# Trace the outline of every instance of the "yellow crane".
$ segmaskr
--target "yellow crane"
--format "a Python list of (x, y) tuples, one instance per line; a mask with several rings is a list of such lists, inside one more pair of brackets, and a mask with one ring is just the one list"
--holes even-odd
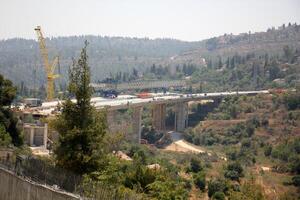
[(46, 74), (47, 78), (47, 101), (53, 100), (54, 96), (54, 80), (60, 76), (54, 72), (57, 64), (58, 64), (59, 60), (59, 58), (57, 55), (54, 59), (52, 63), (53, 64), (50, 64), (48, 55), (48, 51), (46, 47), (45, 39), (42, 33), (41, 28), (42, 27), (38, 26), (34, 29), (36, 31), (38, 38), (38, 40), (42, 57), (44, 64)]

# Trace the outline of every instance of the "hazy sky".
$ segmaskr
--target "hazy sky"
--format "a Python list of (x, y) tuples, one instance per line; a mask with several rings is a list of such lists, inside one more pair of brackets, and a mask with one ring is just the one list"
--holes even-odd
[(236, 34), (241, 32), (256, 31), (264, 31), (269, 27), (274, 26), (276, 27), (284, 23), (293, 22), (300, 23), (300, 0), (146, 0), (34, 0), (0, 0), (0, 39), (13, 38), (11, 37), (35, 38), (34, 27), (40, 24), (46, 36), (62, 36), (91, 34), (96, 35), (142, 37), (157, 38), (165, 37), (191, 41), (204, 39), (226, 33), (231, 33)]

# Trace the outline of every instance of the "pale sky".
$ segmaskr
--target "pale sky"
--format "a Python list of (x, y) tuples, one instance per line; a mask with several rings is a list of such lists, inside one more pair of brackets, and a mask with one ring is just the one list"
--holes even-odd
[(252, 32), (263, 31), (272, 26), (277, 27), (284, 23), (293, 22), (300, 23), (300, 0), (146, 0), (32, 0), (0, 0), (0, 39), (4, 39), (16, 37), (27, 38), (36, 38), (34, 30), (34, 26), (41, 25), (46, 36), (60, 36), (81, 35), (92, 34), (90, 35), (113, 36), (146, 37), (153, 38), (172, 38), (190, 41), (195, 41), (204, 39), (229, 33), (237, 34), (251, 30)]

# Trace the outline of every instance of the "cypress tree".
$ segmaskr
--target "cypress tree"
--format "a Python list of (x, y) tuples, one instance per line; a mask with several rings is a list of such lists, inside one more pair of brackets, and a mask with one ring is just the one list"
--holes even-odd
[(106, 124), (106, 117), (105, 113), (96, 111), (96, 109), (92, 106), (90, 102), (92, 94), (92, 89), (90, 86), (90, 71), (87, 60), (88, 58), (86, 50), (88, 44), (85, 41), (85, 45), (81, 52), (80, 57), (77, 61), (74, 61), (69, 73), (69, 85), (68, 90), (71, 95), (75, 96), (76, 102), (72, 102), (70, 98), (65, 101), (62, 106), (62, 113), (55, 119), (53, 124), (55, 129), (59, 132), (59, 140), (54, 152), (56, 156), (56, 160), (58, 165), (64, 168), (79, 174), (86, 174), (101, 169), (105, 164), (105, 156), (103, 142), (103, 138), (106, 132), (107, 125)]

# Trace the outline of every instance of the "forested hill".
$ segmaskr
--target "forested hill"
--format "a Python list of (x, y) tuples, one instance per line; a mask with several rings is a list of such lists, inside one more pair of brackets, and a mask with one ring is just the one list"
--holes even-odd
[[(60, 84), (66, 80), (68, 69), (72, 62), (72, 58), (78, 56), (79, 52), (83, 45), (86, 39), (89, 43), (88, 52), (93, 81), (101, 80), (111, 74), (115, 74), (120, 71), (127, 72), (132, 72), (133, 67), (139, 71), (143, 71), (154, 64), (164, 67), (190, 65), (199, 66), (203, 66), (211, 64), (215, 66), (220, 64), (220, 60), (224, 64), (229, 58), (238, 55), (245, 56), (250, 53), (258, 56), (267, 54), (270, 56), (281, 56), (283, 47), (288, 46), (294, 51), (300, 48), (300, 26), (295, 24), (289, 24), (276, 28), (270, 28), (266, 32), (250, 33), (243, 33), (238, 35), (226, 34), (220, 36), (197, 42), (188, 42), (171, 39), (159, 39), (116, 37), (86, 36), (78, 36), (49, 38), (46, 40), (51, 59), (56, 55), (60, 55), (60, 66), (59, 70), (63, 77), (55, 84)], [(35, 84), (36, 88), (42, 85), (45, 81), (44, 69), (41, 60), (38, 43), (34, 40), (16, 39), (0, 40), (0, 73), (12, 80), (15, 84), (20, 85), (23, 81), (26, 86), (32, 88)], [(202, 59), (205, 58), (206, 62)]]
[(257, 55), (263, 55), (267, 53), (272, 56), (279, 56), (282, 52), (283, 46), (288, 46), (292, 49), (300, 49), (300, 25), (294, 24), (289, 23), (288, 25), (283, 25), (277, 28), (268, 28), (266, 32), (262, 32), (250, 33), (252, 32), (238, 34), (238, 35), (229, 34), (225, 34), (221, 36), (208, 39), (202, 41), (201, 46), (193, 51), (187, 52), (183, 55), (176, 57), (177, 60), (194, 60), (200, 56), (206, 58), (206, 60), (210, 59), (215, 62), (219, 62), (220, 56), (225, 62), (228, 57), (231, 57), (237, 54), (242, 56), (250, 53), (254, 53)]
[[(60, 72), (65, 78), (73, 57), (77, 57), (86, 39), (89, 43), (88, 49), (89, 63), (91, 67), (92, 75), (92, 80), (98, 80), (107, 76), (111, 73), (115, 73), (119, 71), (128, 71), (134, 68), (141, 70), (172, 56), (198, 47), (200, 42), (187, 42), (171, 39), (158, 39), (117, 37), (85, 36), (73, 36), (67, 37), (48, 38), (46, 41), (49, 51), (50, 59), (56, 55), (60, 55)], [(38, 44), (36, 40), (14, 39), (0, 41), (0, 73), (10, 79), (17, 84), (24, 82), (28, 87), (32, 87), (35, 81), (37, 86), (45, 81), (43, 67)]]

